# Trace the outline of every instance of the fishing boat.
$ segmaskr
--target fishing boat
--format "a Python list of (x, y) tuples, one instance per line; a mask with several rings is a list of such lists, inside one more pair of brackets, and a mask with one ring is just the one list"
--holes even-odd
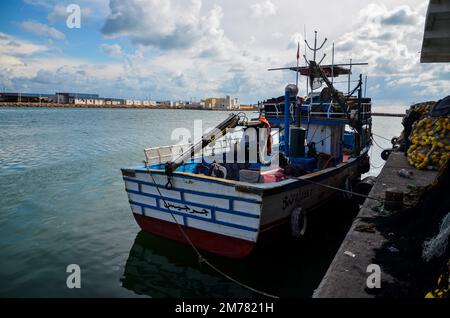
[(308, 91), (305, 97), (298, 97), (298, 83), (287, 85), (283, 96), (266, 100), (260, 104), (258, 118), (250, 119), (244, 114), (232, 114), (212, 131), (203, 135), (197, 142), (145, 149), (145, 165), (121, 169), (131, 209), (138, 224), (144, 231), (181, 242), (192, 244), (197, 248), (231, 258), (242, 258), (248, 256), (256, 246), (261, 237), (288, 223), (293, 236), (300, 238), (306, 233), (308, 215), (341, 192), (348, 197), (352, 195), (352, 187), (370, 168), (368, 152), (371, 145), (371, 99), (365, 97), (363, 78), (360, 74), (355, 88), (344, 93), (335, 88), (334, 78), (344, 75), (348, 77), (349, 88), (353, 64), (334, 64), (334, 49), (332, 65), (323, 65), (315, 60), (318, 45), (314, 45), (314, 58), (306, 61), (305, 65), (271, 70), (291, 70), (307, 78)]

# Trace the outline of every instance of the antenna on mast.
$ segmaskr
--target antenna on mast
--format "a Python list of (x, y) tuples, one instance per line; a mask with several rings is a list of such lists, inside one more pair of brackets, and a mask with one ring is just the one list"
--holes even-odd
[[(315, 33), (314, 48), (311, 48), (311, 47), (305, 38), (305, 42), (308, 48), (312, 51), (313, 51), (313, 61), (316, 62), (316, 56), (317, 52), (321, 50), (327, 41), (327, 39), (326, 37), (320, 47), (317, 47), (317, 31), (314, 31)], [(325, 58), (326, 54), (325, 53), (321, 61)]]
[[(321, 45), (318, 48), (317, 43), (317, 31), (314, 31), (315, 34), (314, 39), (314, 47), (312, 48), (311, 46), (305, 38), (305, 43), (309, 50), (313, 51), (313, 59), (312, 61), (308, 61), (306, 57), (306, 55), (304, 55), (305, 60), (308, 66), (311, 66), (311, 64), (315, 64), (320, 65), (326, 57), (325, 53), (319, 63), (316, 63), (317, 52), (321, 50), (324, 46), (327, 41), (327, 38), (325, 38)], [(311, 88), (311, 93), (313, 93), (315, 88), (316, 89), (322, 87), (322, 82), (319, 78), (318, 74), (313, 74), (311, 73), (309, 77), (309, 84)]]
[[(306, 54), (306, 46), (307, 48), (306, 39), (306, 24), (304, 24), (304, 42), (305, 40), (304, 49), (304, 54), (303, 56), (305, 60), (305, 67), (309, 65), (308, 64)], [(306, 94), (308, 97), (309, 91), (309, 77), (307, 77), (306, 82)]]

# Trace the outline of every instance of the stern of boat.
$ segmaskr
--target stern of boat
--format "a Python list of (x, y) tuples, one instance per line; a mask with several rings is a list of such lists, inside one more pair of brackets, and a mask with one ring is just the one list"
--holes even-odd
[(138, 224), (144, 231), (181, 242), (188, 243), (186, 235), (197, 248), (232, 258), (241, 258), (247, 256), (253, 249), (258, 239), (261, 216), (262, 199), (260, 195), (252, 193), (243, 193), (236, 190), (235, 182), (185, 173), (175, 173), (172, 179), (173, 188), (166, 189), (167, 177), (163, 171), (150, 171), (144, 167), (122, 169), (123, 178), (132, 212)]

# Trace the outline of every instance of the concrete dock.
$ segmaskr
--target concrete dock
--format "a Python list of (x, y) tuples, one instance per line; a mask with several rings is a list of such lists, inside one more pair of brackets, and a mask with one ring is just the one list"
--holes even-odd
[[(386, 292), (382, 287), (400, 283), (389, 274), (382, 270), (390, 264), (380, 263), (380, 258), (376, 256), (382, 249), (389, 249), (388, 236), (379, 229), (377, 225), (385, 212), (380, 207), (380, 202), (372, 199), (366, 199), (358, 215), (345, 238), (322, 281), (313, 294), (313, 298), (372, 298), (377, 297)], [(371, 198), (384, 199), (386, 189), (394, 187), (406, 193), (410, 190), (408, 186), (423, 187), (429, 186), (438, 175), (438, 171), (417, 170), (410, 167), (403, 153), (393, 152), (386, 163), (369, 195)], [(379, 265), (381, 269), (381, 288), (367, 289), (367, 279), (372, 272), (366, 272), (371, 264)], [(406, 169), (415, 173), (411, 179), (400, 177), (397, 172), (402, 169)], [(393, 255), (399, 253), (394, 246), (388, 251), (382, 251)], [(392, 262), (395, 258), (385, 258), (386, 262)]]

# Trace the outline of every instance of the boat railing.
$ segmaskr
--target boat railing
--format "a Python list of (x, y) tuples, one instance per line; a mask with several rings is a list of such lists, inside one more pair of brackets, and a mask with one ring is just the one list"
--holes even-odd
[[(314, 118), (318, 117), (321, 118), (336, 119), (345, 117), (345, 112), (339, 111), (341, 108), (337, 103), (325, 102), (312, 102), (314, 103), (302, 104), (302, 114), (306, 114), (308, 118)], [(264, 114), (266, 118), (277, 119), (284, 119), (284, 104), (267, 103), (263, 109)], [(371, 108), (372, 103), (361, 103), (361, 115), (362, 119), (366, 119), (370, 117), (372, 113)], [(291, 111), (290, 109), (291, 116), (295, 116), (293, 110), (293, 106), (291, 103)], [(350, 108), (350, 113), (355, 112), (356, 108)], [(267, 110), (269, 107), (270, 111)]]
[[(173, 161), (190, 150), (194, 149), (194, 144), (190, 143), (183, 144), (177, 144), (169, 146), (156, 147), (152, 148), (148, 148), (144, 150), (147, 164), (152, 165), (162, 164), (171, 161)], [(241, 138), (234, 137), (232, 138), (224, 136), (218, 140), (204, 148), (202, 153), (197, 154), (191, 153), (191, 160), (205, 156), (213, 156), (220, 153), (225, 153), (231, 150), (233, 145), (240, 142)]]

